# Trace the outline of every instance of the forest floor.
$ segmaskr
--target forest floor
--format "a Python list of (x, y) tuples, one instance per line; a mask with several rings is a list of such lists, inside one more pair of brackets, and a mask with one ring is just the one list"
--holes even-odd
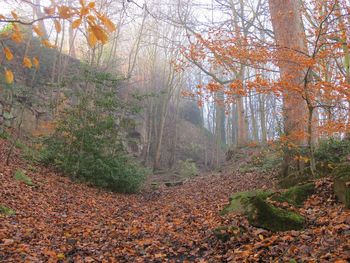
[[(299, 211), (309, 220), (306, 230), (274, 233), (249, 226), (245, 218), (238, 215), (219, 216), (219, 211), (226, 205), (231, 194), (238, 191), (273, 187), (273, 176), (251, 173), (245, 174), (224, 172), (216, 175), (199, 176), (179, 186), (146, 191), (137, 195), (114, 194), (76, 183), (49, 169), (28, 162), (21, 158), (17, 149), (9, 166), (4, 165), (5, 150), (9, 146), (0, 138), (0, 204), (15, 210), (16, 214), (9, 216), (0, 215), (0, 262), (245, 262), (283, 262), (297, 260), (324, 262), (346, 262), (350, 257), (350, 211), (335, 201), (331, 191), (332, 183), (330, 179), (317, 180), (317, 195), (312, 196)], [(245, 230), (242, 234), (224, 243), (215, 237), (212, 230), (222, 225), (232, 225), (239, 226)], [(31, 177), (35, 186), (29, 186), (13, 179), (13, 173), (19, 169), (25, 170), (27, 175)]]

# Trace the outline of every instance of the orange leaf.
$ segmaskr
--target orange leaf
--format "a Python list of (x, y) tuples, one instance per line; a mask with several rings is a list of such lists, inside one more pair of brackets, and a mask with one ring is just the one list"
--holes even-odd
[(29, 68), (33, 67), (32, 66), (32, 63), (29, 57), (25, 56), (23, 59), (23, 66)]
[(88, 38), (87, 40), (90, 47), (92, 47), (92, 48), (96, 46), (97, 42), (97, 38), (96, 37), (92, 31), (89, 31)]
[(38, 70), (39, 66), (39, 62), (38, 58), (34, 57), (33, 59), (33, 63), (36, 69), (37, 68)]
[(44, 12), (49, 15), (53, 15), (55, 11), (55, 7), (44, 7)]
[(95, 7), (95, 2), (90, 2), (88, 5), (88, 7), (92, 9), (93, 8)]
[(14, 77), (14, 76), (11, 70), (5, 70), (5, 79), (8, 84), (9, 84), (13, 83)]
[(61, 253), (57, 254), (57, 259), (62, 260), (66, 259), (65, 258), (65, 254)]
[(68, 18), (72, 17), (73, 13), (72, 15), (70, 8), (66, 6), (63, 5), (58, 7), (59, 16), (64, 19), (68, 19)]
[(50, 43), (47, 39), (45, 39), (41, 41), (42, 44), (48, 48), (54, 48), (55, 46)]
[(33, 30), (38, 36), (43, 37), (44, 35), (44, 34), (38, 26), (33, 25)]
[(62, 30), (60, 22), (58, 20), (54, 20), (54, 22), (55, 28), (57, 33), (60, 33)]
[(11, 13), (14, 19), (18, 20), (18, 15), (13, 11), (11, 11)]
[(8, 61), (11, 61), (13, 59), (13, 55), (10, 50), (10, 49), (6, 47), (2, 50), (4, 50), (5, 56)]
[(80, 9), (80, 16), (86, 16), (89, 12), (89, 8), (83, 7)]
[(12, 35), (12, 37), (11, 37), (14, 42), (19, 43), (23, 41), (23, 36), (21, 32), (19, 31), (15, 31)]
[(96, 24), (96, 19), (93, 15), (89, 15), (85, 18), (87, 18), (87, 21), (91, 27), (92, 26), (95, 24)]
[(104, 26), (106, 26), (106, 27), (110, 32), (114, 32), (116, 30), (116, 26), (115, 25), (110, 19), (105, 16), (101, 16), (99, 17)]
[(78, 19), (72, 22), (72, 28), (75, 29), (79, 27), (82, 21), (81, 17), (80, 19)]
[(92, 25), (91, 30), (97, 39), (98, 40), (103, 44), (105, 44), (108, 40), (108, 36), (104, 29), (99, 26), (95, 25), (97, 26), (93, 26)]

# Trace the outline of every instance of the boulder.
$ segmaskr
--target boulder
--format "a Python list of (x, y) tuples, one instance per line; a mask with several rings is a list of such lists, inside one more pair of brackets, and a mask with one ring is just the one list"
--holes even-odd
[(294, 186), (288, 189), (281, 193), (277, 193), (272, 196), (272, 200), (274, 200), (280, 202), (287, 202), (293, 205), (300, 206), (302, 206), (305, 200), (315, 192), (315, 184), (313, 183), (308, 183), (306, 184)]
[(304, 227), (305, 221), (304, 217), (294, 212), (276, 207), (269, 203), (265, 200), (258, 196), (250, 198), (247, 208), (246, 212), (250, 224), (256, 227), (263, 228), (275, 232), (281, 231), (298, 230), (302, 229)]
[(163, 183), (166, 185), (164, 186), (171, 187), (176, 186), (183, 185), (184, 182), (182, 181), (177, 181), (173, 182), (167, 182)]
[(233, 212), (243, 214), (245, 213), (247, 203), (251, 197), (258, 196), (259, 196), (263, 199), (265, 199), (273, 194), (273, 192), (269, 190), (253, 190), (255, 191), (250, 191), (240, 192), (233, 194), (229, 199), (229, 204), (221, 211), (221, 215), (225, 215), (225, 214)]
[(340, 202), (344, 203), (345, 207), (350, 209), (350, 164), (348, 163), (343, 163), (334, 169), (333, 173), (334, 179), (334, 192), (337, 198)]
[(223, 209), (221, 213), (222, 215), (233, 212), (242, 214), (246, 215), (250, 224), (256, 227), (263, 228), (274, 232), (279, 231), (298, 230), (303, 228), (305, 223), (305, 219), (300, 215), (294, 212), (276, 207), (268, 202), (267, 199), (274, 194), (272, 191), (256, 190), (258, 191), (243, 192), (237, 193), (233, 195), (230, 199), (230, 204)]
[(306, 174), (295, 173), (291, 173), (291, 174), (285, 177), (281, 178), (278, 182), (278, 186), (284, 189), (287, 189), (296, 185), (304, 183), (310, 180), (311, 178)]

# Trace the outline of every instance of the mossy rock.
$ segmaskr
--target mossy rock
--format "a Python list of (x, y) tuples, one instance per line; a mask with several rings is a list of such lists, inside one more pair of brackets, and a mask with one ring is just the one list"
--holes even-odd
[(291, 173), (291, 174), (285, 177), (280, 179), (278, 182), (278, 186), (282, 188), (283, 189), (287, 189), (296, 185), (304, 183), (310, 180), (311, 179), (308, 175), (304, 174), (296, 173)]
[(265, 199), (273, 194), (273, 192), (269, 190), (253, 190), (255, 191), (250, 191), (240, 192), (233, 194), (229, 199), (230, 203), (226, 206), (224, 208), (221, 212), (221, 216), (231, 212), (241, 213), (244, 214), (246, 210), (246, 207), (247, 203), (251, 197), (258, 196), (262, 198), (263, 199)]
[(256, 196), (249, 199), (249, 203), (247, 207), (246, 213), (250, 224), (256, 227), (263, 228), (275, 232), (281, 231), (298, 230), (303, 229), (305, 222), (305, 218), (298, 214), (284, 209), (278, 208), (270, 204), (265, 200), (258, 196)]
[(156, 182), (152, 182), (151, 185), (151, 189), (154, 190), (158, 190), (159, 188), (159, 184)]
[(174, 182), (167, 182), (163, 183), (165, 184), (165, 186), (169, 187), (180, 186), (178, 185), (183, 185), (184, 182), (182, 181), (176, 181)]
[(334, 192), (337, 197), (337, 199), (341, 202), (345, 204), (345, 207), (350, 209), (350, 164), (348, 163), (344, 163), (335, 168), (333, 172), (334, 180)]
[(313, 183), (306, 183), (308, 184), (299, 185), (292, 187), (281, 193), (277, 193), (272, 196), (272, 200), (274, 200), (280, 202), (287, 202), (294, 205), (298, 206), (302, 206), (305, 200), (315, 192), (315, 184)]
[(24, 171), (20, 170), (16, 170), (15, 174), (14, 175), (14, 179), (18, 181), (22, 182), (29, 186), (34, 186), (36, 185), (32, 182), (31, 178), (26, 175)]
[(232, 226), (221, 226), (219, 227), (215, 228), (213, 232), (217, 239), (221, 240), (221, 241), (225, 242), (231, 239), (232, 238), (238, 237), (245, 231), (241, 228), (239, 228)]
[(3, 205), (0, 205), (0, 214), (3, 214), (7, 216), (10, 216), (15, 214), (15, 211), (10, 208), (7, 207)]

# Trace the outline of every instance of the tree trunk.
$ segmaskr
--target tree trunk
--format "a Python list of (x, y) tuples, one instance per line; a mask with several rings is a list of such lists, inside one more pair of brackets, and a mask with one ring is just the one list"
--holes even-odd
[(245, 110), (242, 96), (239, 96), (237, 99), (237, 114), (238, 118), (237, 123), (237, 145), (238, 147), (242, 147), (247, 145), (248, 138), (245, 116)]
[[(284, 51), (307, 52), (305, 32), (302, 22), (300, 11), (300, 2), (293, 0), (269, 0), (269, 5), (277, 47), (279, 51)], [(299, 147), (305, 146), (307, 143), (306, 129), (307, 125), (307, 110), (306, 103), (300, 94), (294, 89), (286, 89), (283, 91), (284, 105), (283, 109), (284, 119), (284, 132), (289, 142)], [(279, 66), (282, 80), (294, 87), (300, 86), (303, 82), (305, 75), (304, 69), (296, 67), (295, 63), (285, 58), (279, 62)], [(282, 174), (287, 175), (294, 160), (293, 151), (286, 150)]]
[(250, 91), (249, 93), (249, 106), (251, 118), (252, 126), (252, 138), (254, 142), (258, 143), (259, 141), (259, 136), (258, 131), (257, 122), (255, 114), (255, 109), (252, 97), (252, 93)]
[(265, 102), (265, 95), (261, 94), (258, 96), (259, 104), (260, 121), (261, 129), (261, 133), (262, 143), (264, 146), (267, 142), (267, 136), (266, 119)]
[(237, 145), (237, 122), (238, 118), (237, 111), (237, 104), (233, 104), (232, 107), (232, 129), (231, 127), (232, 133), (232, 144), (235, 148)]

